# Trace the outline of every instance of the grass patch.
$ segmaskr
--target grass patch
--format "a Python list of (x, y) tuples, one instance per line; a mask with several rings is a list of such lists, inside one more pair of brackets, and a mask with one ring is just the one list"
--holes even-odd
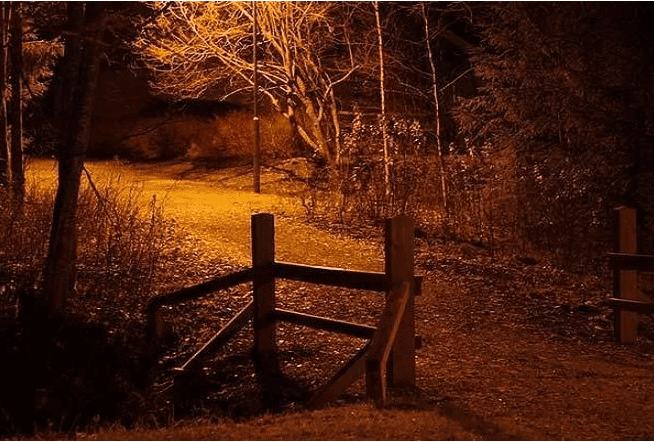
[(81, 439), (92, 440), (291, 440), (472, 440), (480, 438), (473, 431), (433, 410), (377, 410), (373, 406), (361, 404), (327, 409), (316, 411), (287, 414), (279, 416), (267, 415), (241, 423), (229, 420), (207, 423), (197, 422), (182, 426), (158, 430), (139, 430), (128, 432), (118, 428), (109, 429), (90, 435), (78, 435)]

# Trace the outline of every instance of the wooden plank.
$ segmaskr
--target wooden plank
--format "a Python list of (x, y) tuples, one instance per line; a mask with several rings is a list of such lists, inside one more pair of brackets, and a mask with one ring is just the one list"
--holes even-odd
[[(379, 272), (358, 271), (352, 270), (319, 266), (313, 266), (291, 263), (282, 262), (276, 261), (273, 266), (275, 277), (297, 281), (346, 288), (376, 291), (381, 292), (387, 292), (389, 288), (385, 273)], [(415, 275), (416, 289), (415, 297), (420, 295), (423, 279), (422, 275)]]
[[(385, 272), (387, 276), (387, 282), (389, 289), (394, 287), (399, 283), (410, 281), (415, 281), (414, 270), (414, 226), (413, 221), (409, 216), (401, 215), (386, 221), (385, 240)], [(402, 388), (415, 386), (416, 377), (415, 348), (414, 286), (412, 287), (402, 321), (396, 335), (391, 358), (392, 369), (390, 382), (392, 386)]]
[(408, 304), (413, 288), (411, 283), (403, 282), (391, 290), (387, 304), (376, 332), (371, 342), (366, 365), (366, 385), (367, 395), (375, 400), (377, 406), (384, 406), (387, 398), (386, 377), (387, 363)]
[(615, 309), (619, 309), (642, 314), (654, 314), (654, 302), (648, 302), (613, 298), (608, 298), (609, 306)]
[[(274, 318), (278, 321), (283, 321), (316, 329), (345, 334), (354, 337), (365, 339), (372, 339), (376, 328), (371, 326), (333, 319), (306, 314), (288, 310), (275, 308), (274, 313)], [(415, 339), (416, 350), (422, 347), (422, 337), (416, 334)]]
[(642, 255), (630, 253), (608, 253), (610, 267), (616, 270), (632, 270), (646, 272), (654, 271), (654, 255)]
[(189, 368), (211, 352), (216, 351), (231, 339), (238, 331), (242, 329), (253, 316), (254, 308), (254, 302), (251, 301), (241, 310), (219, 331), (190, 358), (180, 367), (175, 370), (178, 371), (183, 371)]
[(410, 299), (412, 288), (410, 282), (403, 282), (395, 287), (391, 292), (389, 296), (389, 301), (383, 313), (371, 342), (369, 352), (369, 359), (387, 360), (392, 350), (394, 338), (399, 330), (403, 315)]
[(274, 267), (275, 277), (304, 282), (339, 287), (377, 291), (382, 292), (386, 290), (386, 281), (385, 274), (380, 272), (369, 272), (317, 266), (312, 266), (281, 262), (275, 262)]
[(254, 317), (253, 321), (254, 335), (254, 344), (255, 352), (261, 360), (269, 360), (275, 349), (275, 325), (273, 315), (275, 300), (275, 285), (273, 267), (275, 253), (274, 234), (274, 217), (270, 214), (261, 213), (252, 215), (251, 222), (253, 285)]
[(339, 320), (311, 315), (288, 310), (280, 309), (275, 308), (274, 313), (275, 320), (289, 322), (295, 324), (332, 332), (340, 333), (359, 338), (368, 339), (372, 338), (375, 332), (375, 327)]
[(326, 385), (313, 394), (308, 403), (308, 408), (313, 409), (320, 408), (335, 400), (344, 392), (346, 388), (358, 379), (363, 373), (365, 368), (368, 345), (366, 345), (344, 366), (330, 380)]
[(253, 281), (253, 273), (251, 267), (243, 270), (216, 278), (194, 286), (186, 288), (167, 294), (159, 296), (149, 301), (145, 311), (150, 312), (161, 306), (182, 302), (198, 298), (220, 290), (226, 289), (244, 283)]
[[(615, 251), (619, 253), (637, 254), (636, 217), (636, 212), (634, 208), (620, 207), (616, 211)], [(614, 298), (630, 300), (642, 301), (637, 288), (637, 272), (634, 270), (614, 270)], [(614, 316), (614, 328), (616, 339), (622, 343), (634, 343), (636, 339), (638, 322), (638, 317), (636, 313), (621, 308)]]

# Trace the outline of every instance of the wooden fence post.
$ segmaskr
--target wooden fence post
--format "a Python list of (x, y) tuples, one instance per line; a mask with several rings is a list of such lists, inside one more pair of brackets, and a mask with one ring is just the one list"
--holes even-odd
[(273, 265), (275, 257), (274, 232), (274, 216), (266, 213), (252, 214), (251, 221), (252, 259), (253, 275), (253, 290), (254, 312), (253, 317), (254, 339), (254, 351), (261, 362), (270, 361), (275, 349), (275, 322), (273, 317), (275, 301), (275, 282), (273, 272)]
[(402, 320), (396, 335), (391, 357), (388, 375), (388, 385), (395, 387), (402, 388), (415, 386), (416, 375), (415, 360), (415, 329), (414, 306), (415, 285), (414, 278), (414, 229), (413, 220), (405, 214), (386, 220), (385, 233), (385, 270), (389, 292), (394, 285), (404, 282), (411, 283), (411, 291)]
[[(615, 251), (619, 253), (637, 253), (637, 234), (636, 209), (625, 207), (617, 207), (616, 214)], [(617, 342), (625, 343), (634, 343), (636, 339), (638, 322), (638, 314), (620, 309), (616, 309), (614, 316), (614, 329)], [(641, 300), (637, 285), (637, 271), (633, 270), (614, 270), (614, 298), (632, 300)]]
[(413, 296), (414, 285), (409, 282), (405, 282), (400, 285), (396, 285), (388, 295), (385, 309), (379, 322), (378, 327), (370, 343), (366, 365), (366, 390), (368, 397), (373, 399), (378, 407), (385, 406), (387, 399), (387, 384), (393, 381), (393, 371), (388, 369), (390, 359), (398, 332), (404, 319), (408, 302)]

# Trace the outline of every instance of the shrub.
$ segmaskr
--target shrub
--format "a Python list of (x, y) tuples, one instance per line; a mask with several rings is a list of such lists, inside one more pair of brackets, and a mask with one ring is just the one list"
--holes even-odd
[(143, 308), (150, 296), (188, 266), (196, 249), (193, 238), (186, 234), (172, 221), (165, 218), (161, 201), (152, 200), (143, 207), (139, 187), (123, 184), (118, 175), (100, 190), (84, 184), (79, 197), (78, 224), (79, 228), (78, 271), (75, 293), (69, 298), (64, 321), (34, 324), (30, 313), (30, 300), (45, 256), (52, 209), (53, 193), (31, 184), (22, 205), (15, 204), (9, 192), (0, 190), (0, 352), (7, 363), (0, 365), (0, 434), (17, 431), (33, 431), (36, 425), (56, 430), (66, 430), (98, 421), (122, 419), (124, 424), (138, 418), (137, 410), (143, 400), (138, 392), (145, 382), (146, 369), (140, 356), (143, 349)]
[[(186, 157), (192, 160), (217, 160), (236, 157), (251, 157), (254, 143), (252, 114), (242, 111), (233, 111), (216, 118), (206, 118), (194, 116), (179, 116), (175, 117), (159, 116), (139, 119), (134, 122), (125, 140), (110, 149), (118, 149), (117, 154), (136, 159), (170, 159)], [(263, 157), (274, 158), (286, 158), (295, 154), (296, 148), (292, 130), (287, 120), (279, 114), (262, 115), (260, 122), (261, 145)]]
[(419, 121), (407, 119), (399, 115), (393, 115), (388, 121), (390, 168), (390, 195), (386, 194), (381, 120), (365, 121), (359, 112), (349, 128), (345, 130), (340, 164), (331, 168), (329, 172), (314, 178), (302, 199), (309, 217), (315, 216), (322, 210), (336, 214), (341, 223), (370, 223), (401, 213), (406, 213), (416, 218), (423, 214), (437, 212), (442, 203), (438, 201), (440, 179), (437, 164), (427, 151), (425, 131)]
[(470, 54), (478, 86), (477, 96), (461, 100), (455, 109), (455, 116), (463, 136), (483, 142), (490, 141), (497, 156), (503, 151), (511, 151), (515, 161), (509, 166), (513, 175), (512, 193), (504, 196), (514, 201), (516, 243), (525, 242), (571, 262), (584, 257), (602, 258), (602, 254), (610, 248), (611, 210), (617, 205), (627, 204), (639, 207), (641, 227), (653, 226), (652, 169), (654, 158), (651, 151), (654, 108), (651, 103), (652, 79), (649, 64), (642, 61), (651, 59), (648, 15), (640, 4), (618, 5), (597, 5), (573, 3), (541, 4), (520, 2), (489, 4), (482, 8), (477, 20), (480, 42)]

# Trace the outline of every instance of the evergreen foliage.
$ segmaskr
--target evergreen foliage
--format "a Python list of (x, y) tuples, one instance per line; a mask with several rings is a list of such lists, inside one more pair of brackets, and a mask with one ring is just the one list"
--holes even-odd
[(637, 205), (646, 215), (649, 226), (654, 202), (651, 185), (653, 119), (652, 94), (652, 36), (648, 29), (653, 13), (650, 7), (642, 4), (568, 3), (519, 3), (490, 4), (477, 21), (483, 42), (472, 51), (471, 60), (479, 85), (479, 95), (462, 101), (456, 112), (457, 121), (475, 150), (485, 143), (490, 143), (493, 152), (510, 152), (514, 155), (515, 207), (526, 240), (538, 246), (566, 252), (567, 256), (592, 249), (603, 243), (602, 251), (610, 247), (610, 208), (622, 203)]

